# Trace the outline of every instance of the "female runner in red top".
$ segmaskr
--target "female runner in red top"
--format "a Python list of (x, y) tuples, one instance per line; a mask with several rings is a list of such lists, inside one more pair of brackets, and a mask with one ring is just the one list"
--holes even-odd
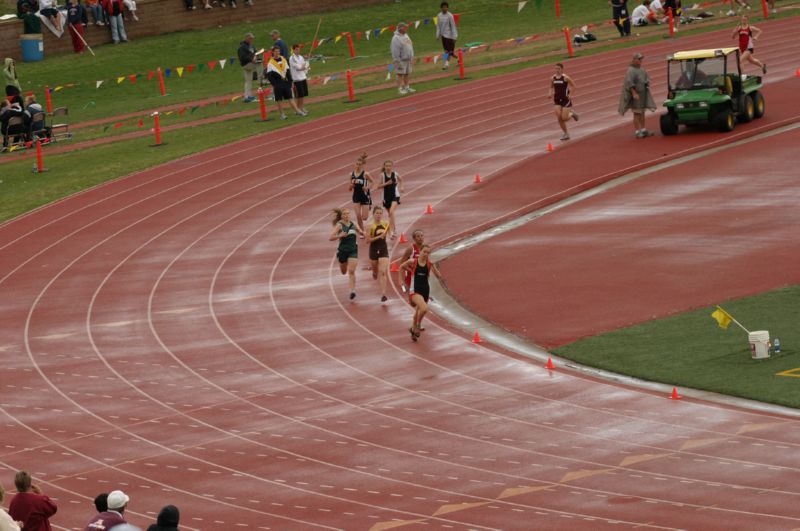
[(740, 67), (743, 72), (745, 61), (760, 67), (763, 75), (768, 71), (766, 65), (754, 57), (754, 43), (763, 31), (749, 24), (747, 15), (743, 15), (739, 23), (732, 33), (732, 38), (738, 38), (738, 44), (740, 52)]
[(409, 329), (410, 334), (413, 341), (417, 341), (423, 329), (422, 325), (422, 321), (428, 310), (428, 302), (430, 294), (429, 276), (432, 272), (437, 279), (441, 279), (441, 275), (434, 263), (430, 261), (429, 256), (431, 249), (429, 245), (425, 244), (421, 247), (419, 256), (415, 259), (409, 259), (400, 266), (401, 271), (410, 271), (411, 283), (409, 289), (409, 299), (410, 303), (415, 309), (411, 327)]

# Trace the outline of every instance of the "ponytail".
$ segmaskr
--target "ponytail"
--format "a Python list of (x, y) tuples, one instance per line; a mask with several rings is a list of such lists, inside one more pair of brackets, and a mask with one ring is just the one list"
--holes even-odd
[(343, 210), (339, 208), (334, 208), (332, 211), (333, 216), (332, 219), (332, 225), (335, 225), (334, 226), (341, 221), (342, 217)]

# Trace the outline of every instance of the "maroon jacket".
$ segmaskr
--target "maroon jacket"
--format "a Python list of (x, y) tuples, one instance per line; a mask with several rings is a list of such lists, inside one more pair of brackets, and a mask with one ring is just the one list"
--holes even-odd
[(101, 4), (103, 8), (110, 17), (115, 15), (114, 11), (116, 6), (118, 11), (116, 14), (124, 14), (124, 5), (122, 0), (102, 0)]
[(85, 527), (85, 531), (106, 531), (119, 524), (124, 524), (126, 521), (121, 514), (112, 510), (99, 513), (93, 517)]
[(57, 512), (57, 506), (50, 498), (44, 495), (31, 492), (26, 492), (22, 493), (17, 493), (11, 501), (9, 507), (9, 514), (14, 521), (21, 521), (24, 523), (23, 528), (26, 531), (51, 531), (51, 527), (48, 519)]

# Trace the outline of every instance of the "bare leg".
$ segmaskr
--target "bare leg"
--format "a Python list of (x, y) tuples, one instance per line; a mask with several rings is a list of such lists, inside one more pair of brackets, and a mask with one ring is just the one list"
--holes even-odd
[(364, 221), (362, 218), (362, 209), (361, 207), (362, 205), (354, 203), (353, 206), (353, 210), (356, 214), (356, 222), (358, 227), (363, 231), (364, 229)]
[(386, 300), (386, 290), (388, 282), (389, 257), (383, 257), (378, 260), (378, 275), (381, 291), (382, 296), (382, 300)]
[(355, 273), (357, 268), (358, 260), (357, 258), (348, 258), (347, 266), (347, 270), (350, 290), (351, 292), (351, 298), (354, 298), (356, 283), (356, 278)]
[(397, 202), (392, 202), (389, 211), (390, 226), (389, 228), (392, 232), (392, 237), (396, 237), (397, 233), (395, 214), (398, 204)]
[(299, 97), (298, 99), (297, 97), (297, 107), (305, 112), (304, 103), (304, 99), (303, 97)]
[(348, 274), (347, 273), (347, 262), (342, 263), (342, 262), (339, 263), (340, 267), (340, 271), (342, 275)]
[(379, 261), (377, 260), (371, 260), (371, 267), (373, 279), (377, 279), (378, 278), (378, 274), (379, 266), (378, 267)]

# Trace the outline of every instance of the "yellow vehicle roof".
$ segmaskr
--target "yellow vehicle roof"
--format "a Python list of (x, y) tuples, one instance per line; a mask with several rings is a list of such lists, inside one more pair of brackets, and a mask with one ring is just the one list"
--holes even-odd
[(712, 58), (721, 55), (728, 55), (734, 53), (738, 49), (735, 47), (728, 47), (730, 48), (707, 49), (703, 50), (683, 51), (675, 53), (669, 58), (675, 60), (701, 59)]

